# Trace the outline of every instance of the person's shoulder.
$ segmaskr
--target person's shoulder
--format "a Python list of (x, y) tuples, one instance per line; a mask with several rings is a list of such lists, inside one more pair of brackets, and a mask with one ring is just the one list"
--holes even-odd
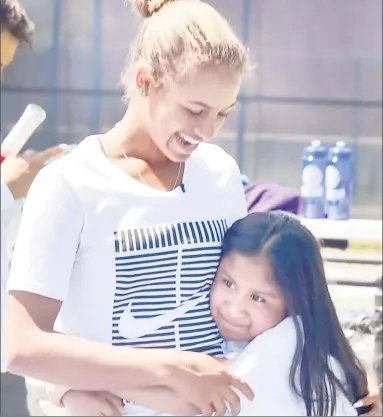
[(82, 160), (87, 153), (91, 148), (92, 137), (87, 137), (65, 155), (47, 164), (37, 175), (32, 185), (33, 189), (50, 190), (59, 190), (63, 188), (71, 188), (81, 176)]
[(88, 136), (83, 141), (76, 145), (73, 145), (71, 150), (65, 155), (55, 160), (44, 167), (44, 168), (40, 173), (46, 176), (51, 176), (60, 177), (64, 179), (68, 179), (72, 177), (76, 172), (83, 164), (86, 158), (91, 158), (91, 155), (94, 150), (95, 146), (95, 141), (97, 141), (97, 136)]
[(194, 153), (193, 157), (200, 162), (208, 166), (210, 170), (216, 171), (225, 170), (232, 170), (239, 171), (238, 165), (235, 159), (231, 155), (218, 145), (210, 143), (201, 143), (197, 149)]

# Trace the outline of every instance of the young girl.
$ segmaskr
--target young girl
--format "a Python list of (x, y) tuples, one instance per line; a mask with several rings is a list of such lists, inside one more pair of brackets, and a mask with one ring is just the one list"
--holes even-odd
[[(210, 306), (213, 317), (225, 341), (225, 352), (234, 358), (231, 366), (233, 371), (248, 381), (255, 394), (255, 398), (252, 402), (243, 398), (241, 415), (314, 415), (318, 416), (339, 415), (358, 415), (352, 405), (368, 393), (366, 375), (351, 348), (340, 326), (335, 309), (329, 294), (319, 247), (313, 235), (294, 216), (279, 212), (266, 213), (254, 213), (233, 224), (224, 237), (221, 261), (211, 291)], [(117, 397), (104, 397), (100, 394), (68, 391), (61, 401), (75, 415), (97, 414), (102, 403), (120, 405)], [(149, 391), (141, 392), (126, 392), (125, 397), (151, 406), (156, 405), (169, 412), (186, 414), (195, 410), (185, 408), (167, 391)], [(130, 408), (129, 403), (124, 412), (134, 415), (140, 415), (137, 408)]]

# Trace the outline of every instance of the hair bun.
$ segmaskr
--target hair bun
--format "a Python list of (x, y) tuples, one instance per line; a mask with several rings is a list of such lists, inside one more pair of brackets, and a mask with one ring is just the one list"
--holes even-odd
[(144, 19), (151, 17), (154, 13), (158, 12), (165, 4), (176, 0), (131, 0), (136, 9), (140, 16)]

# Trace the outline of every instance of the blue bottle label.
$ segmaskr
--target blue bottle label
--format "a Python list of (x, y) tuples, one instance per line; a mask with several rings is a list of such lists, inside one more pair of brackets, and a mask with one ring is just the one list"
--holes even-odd
[(323, 182), (323, 174), (321, 169), (317, 165), (311, 164), (303, 168), (302, 175), (302, 182), (301, 193), (303, 197), (319, 197), (323, 196), (324, 189)]

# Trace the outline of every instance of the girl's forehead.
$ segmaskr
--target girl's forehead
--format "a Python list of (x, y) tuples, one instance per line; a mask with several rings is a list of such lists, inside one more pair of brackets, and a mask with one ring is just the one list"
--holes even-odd
[(232, 252), (232, 253), (224, 257), (221, 262), (222, 268), (235, 277), (241, 278), (245, 280), (257, 279), (270, 280), (274, 281), (273, 272), (267, 256), (263, 253), (254, 255), (243, 254), (236, 252)]

